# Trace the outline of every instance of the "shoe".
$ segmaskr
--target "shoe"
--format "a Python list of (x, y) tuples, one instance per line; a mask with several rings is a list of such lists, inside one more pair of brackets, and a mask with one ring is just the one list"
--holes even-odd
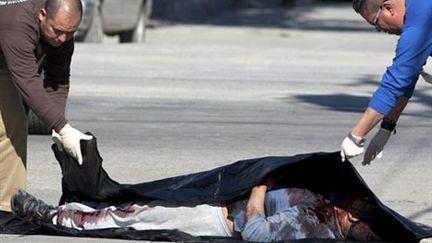
[(17, 216), (23, 219), (33, 222), (33, 223), (50, 222), (53, 216), (57, 210), (55, 207), (51, 206), (40, 200), (23, 190), (20, 189), (12, 196), (11, 203), (12, 212)]

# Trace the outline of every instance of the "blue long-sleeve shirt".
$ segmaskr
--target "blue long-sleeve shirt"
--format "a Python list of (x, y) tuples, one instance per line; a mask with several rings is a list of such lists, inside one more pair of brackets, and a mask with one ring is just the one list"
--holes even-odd
[(314, 238), (341, 239), (342, 237), (339, 231), (333, 211), (333, 207), (324, 200), (322, 196), (315, 194), (308, 190), (296, 188), (283, 188), (272, 191), (266, 193), (264, 205), (265, 209), (265, 215), (254, 215), (246, 221), (245, 214), (246, 207), (248, 200), (240, 201), (231, 206), (232, 209), (231, 216), (234, 220), (234, 231), (241, 233), (243, 240), (266, 242), (295, 239)]
[(401, 34), (396, 47), (396, 53), (392, 65), (388, 67), (382, 78), (380, 86), (375, 92), (369, 103), (369, 107), (382, 114), (387, 115), (395, 105), (398, 98), (402, 96), (410, 98), (414, 91), (415, 86), (422, 68), (426, 63), (427, 59), (432, 53), (432, 0), (405, 0), (406, 11), (405, 16), (405, 20)]

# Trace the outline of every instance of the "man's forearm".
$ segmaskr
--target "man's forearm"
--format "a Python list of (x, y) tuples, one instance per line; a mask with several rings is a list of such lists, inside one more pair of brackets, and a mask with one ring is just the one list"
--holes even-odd
[(246, 223), (252, 216), (257, 215), (265, 216), (264, 206), (265, 194), (267, 190), (267, 186), (265, 185), (260, 185), (252, 188), (248, 203), (247, 205), (245, 214), (246, 218)]
[(354, 127), (352, 130), (352, 135), (359, 137), (364, 137), (370, 130), (374, 128), (374, 127), (384, 116), (376, 111), (370, 107), (368, 107), (359, 121)]
[(405, 108), (409, 100), (409, 98), (405, 97), (401, 96), (403, 97), (399, 97), (395, 106), (387, 116), (384, 117), (394, 122), (396, 122), (399, 118), (401, 114)]
[[(378, 122), (384, 118), (384, 115), (379, 113), (370, 107), (368, 107), (363, 115), (359, 121), (352, 130), (352, 134), (359, 137), (364, 137), (369, 131), (373, 129)], [(405, 97), (399, 97), (395, 106), (391, 111), (385, 118), (386, 118), (394, 122), (398, 120), (402, 112), (405, 108), (408, 102), (409, 98)]]
[(65, 116), (65, 112), (68, 94), (69, 92), (69, 86), (67, 85), (60, 85), (55, 89), (50, 88), (52, 87), (45, 88), (45, 89), (47, 92), (52, 101), (55, 105), (57, 110), (60, 111), (62, 111), (62, 115)]

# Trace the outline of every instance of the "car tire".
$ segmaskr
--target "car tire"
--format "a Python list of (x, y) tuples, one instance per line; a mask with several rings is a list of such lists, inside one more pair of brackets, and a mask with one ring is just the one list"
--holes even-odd
[(51, 130), (32, 110), (28, 108), (27, 109), (28, 128), (28, 132), (29, 134), (40, 135), (46, 135), (50, 134)]
[(127, 43), (131, 42), (138, 43), (143, 43), (145, 39), (145, 33), (148, 20), (148, 13), (147, 6), (148, 5), (144, 4), (145, 7), (142, 7), (140, 11), (137, 23), (134, 29), (132, 30), (121, 32), (119, 35), (119, 39), (120, 43)]
[(101, 43), (103, 39), (103, 33), (101, 16), (100, 15), (99, 5), (98, 3), (93, 12), (93, 16), (89, 27), (86, 32), (81, 38), (77, 39), (77, 41), (88, 43)]

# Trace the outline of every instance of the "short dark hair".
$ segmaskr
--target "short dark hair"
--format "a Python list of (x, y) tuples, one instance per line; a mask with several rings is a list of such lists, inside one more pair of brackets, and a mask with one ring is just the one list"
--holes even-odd
[(81, 0), (46, 0), (44, 7), (46, 11), (47, 15), (47, 18), (51, 19), (54, 18), (57, 13), (61, 7), (65, 6), (66, 4), (72, 7), (74, 10), (79, 12), (81, 18), (83, 9), (82, 5)]
[(376, 12), (379, 8), (383, 1), (384, 0), (353, 0), (352, 5), (353, 9), (358, 13), (372, 13)]
[(361, 9), (362, 9), (365, 2), (364, 0), (353, 0), (352, 5), (353, 9), (358, 13), (360, 13)]

